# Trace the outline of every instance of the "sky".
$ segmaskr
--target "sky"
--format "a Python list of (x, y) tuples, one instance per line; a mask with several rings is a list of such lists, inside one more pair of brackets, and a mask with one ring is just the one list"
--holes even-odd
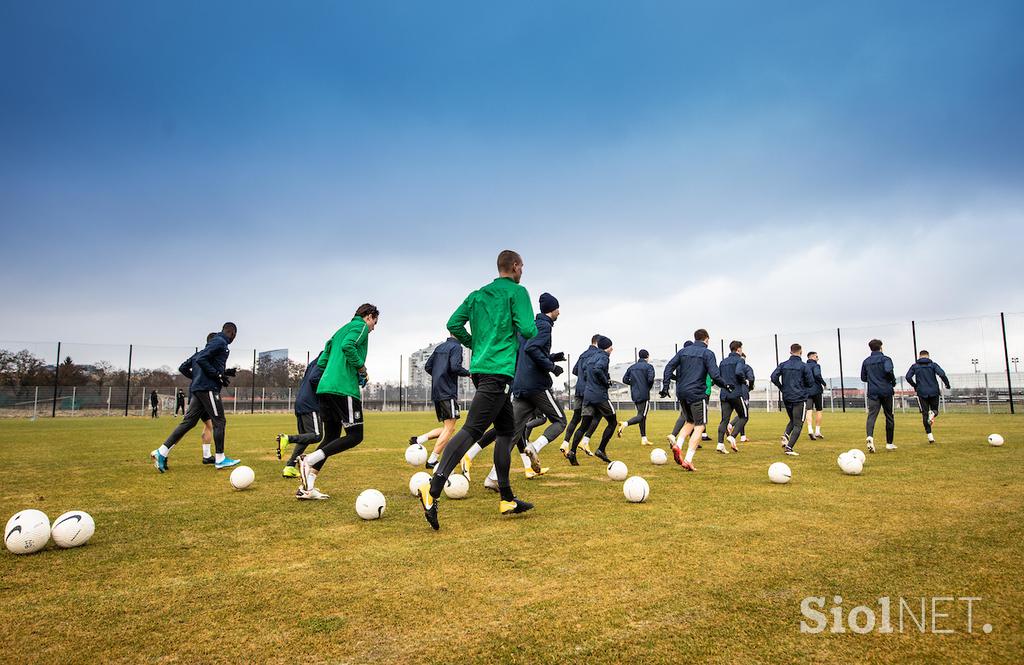
[[(784, 339), (840, 326), (856, 328), (851, 343), (863, 345), (876, 324), (954, 318), (1024, 309), (1019, 263), (1024, 244), (1024, 3), (996, 2), (317, 2), (8, 2), (0, 6), (0, 228), (3, 238), (1, 339), (192, 347), (226, 319), (239, 323), (236, 351), (288, 347), (296, 358), (316, 350), (365, 301), (383, 310), (367, 361), (373, 378), (398, 378), (398, 356), (444, 338), (446, 319), (467, 293), (494, 278), (496, 254), (507, 247), (522, 253), (529, 293), (552, 292), (563, 304), (554, 345), (576, 354), (597, 330), (612, 338), (623, 357), (642, 346), (663, 357), (701, 326), (715, 338)], [(971, 355), (944, 341), (960, 367)], [(996, 369), (1002, 358), (986, 350), (984, 362)]]

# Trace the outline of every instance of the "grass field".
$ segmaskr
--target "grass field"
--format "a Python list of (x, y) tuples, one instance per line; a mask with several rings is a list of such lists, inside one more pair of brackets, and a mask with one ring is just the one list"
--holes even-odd
[[(232, 491), (225, 472), (199, 465), (198, 432), (178, 445), (165, 475), (155, 472), (147, 456), (173, 426), (171, 418), (0, 421), (0, 516), (33, 506), (53, 517), (69, 509), (85, 509), (97, 520), (96, 536), (83, 548), (0, 558), (0, 620), (8, 637), (0, 657), (5, 662), (556, 662), (1024, 662), (1024, 422), (1009, 416), (946, 415), (937, 424), (938, 446), (926, 446), (917, 416), (898, 416), (898, 451), (869, 456), (863, 476), (843, 476), (834, 461), (840, 452), (862, 444), (863, 414), (825, 415), (826, 441), (801, 440), (799, 459), (781, 456), (776, 439), (784, 421), (779, 414), (754, 414), (750, 442), (739, 455), (719, 456), (706, 446), (694, 460), (700, 472), (688, 475), (675, 465), (652, 466), (634, 428), (609, 451), (650, 482), (652, 495), (646, 504), (629, 504), (596, 459), (571, 469), (551, 445), (542, 456), (554, 468), (541, 480), (512, 479), (518, 494), (536, 504), (536, 511), (512, 518), (497, 515), (497, 497), (480, 486), (488, 465), (479, 457), (469, 498), (440, 503), (441, 532), (430, 531), (406, 485), (413, 470), (402, 459), (407, 437), (433, 426), (431, 414), (369, 414), (364, 444), (329, 461), (319, 483), (333, 500), (299, 504), (293, 497), (296, 481), (282, 479), (272, 451), (274, 435), (294, 425), (290, 416), (248, 416), (229, 419), (228, 451), (256, 470), (257, 481), (247, 492)], [(920, 597), (928, 598), (925, 634), (907, 617), (902, 633), (801, 634), (801, 599), (843, 596), (844, 617), (857, 604), (879, 609), (878, 597), (906, 598), (919, 616)], [(389, 504), (383, 520), (363, 523), (353, 512), (354, 496), (369, 486), (385, 492)], [(973, 633), (967, 633), (965, 602), (940, 603), (937, 627), (953, 634), (932, 634), (931, 597), (973, 597)], [(769, 484), (765, 469), (777, 459), (791, 464), (794, 480), (785, 487)], [(675, 413), (652, 413), (652, 439), (661, 444)], [(997, 430), (1008, 444), (992, 449), (984, 437)]]

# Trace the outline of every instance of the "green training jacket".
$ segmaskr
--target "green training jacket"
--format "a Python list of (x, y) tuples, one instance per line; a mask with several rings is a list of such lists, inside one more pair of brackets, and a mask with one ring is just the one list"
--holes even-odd
[(354, 317), (350, 322), (341, 328), (328, 340), (317, 364), (324, 371), (317, 388), (317, 394), (333, 394), (361, 398), (357, 369), (364, 366), (367, 355), (369, 328), (361, 317)]
[[(495, 374), (514, 377), (518, 351), (517, 333), (527, 339), (534, 337), (537, 333), (530, 297), (526, 289), (510, 278), (500, 277), (470, 294), (448, 320), (447, 328), (451, 334), (472, 351), (470, 370), (472, 374)], [(468, 321), (470, 330), (465, 329)]]

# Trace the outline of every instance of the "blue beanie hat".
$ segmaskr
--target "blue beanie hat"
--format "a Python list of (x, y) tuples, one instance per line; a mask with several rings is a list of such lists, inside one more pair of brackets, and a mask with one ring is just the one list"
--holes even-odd
[(649, 357), (649, 352), (645, 349), (641, 349), (638, 354), (639, 358), (646, 359)]
[(549, 293), (545, 292), (539, 296), (539, 304), (541, 313), (547, 313), (559, 309), (559, 303), (557, 299)]
[(598, 342), (598, 348), (602, 350), (606, 350), (612, 347), (613, 344), (611, 339), (607, 337), (602, 337)]

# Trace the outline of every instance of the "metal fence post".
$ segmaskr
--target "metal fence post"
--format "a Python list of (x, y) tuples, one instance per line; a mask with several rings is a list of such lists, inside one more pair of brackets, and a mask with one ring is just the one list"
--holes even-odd
[(238, 390), (237, 385), (234, 390), (233, 409), (233, 414), (237, 414), (238, 394)]
[(255, 387), (257, 360), (257, 352), (255, 348), (253, 354), (252, 377), (251, 387), (250, 406), (250, 413), (254, 414)]
[(845, 385), (843, 365), (840, 328), (837, 328), (837, 343), (840, 374), (841, 396), (841, 407), (844, 414), (846, 411)]
[(400, 355), (399, 387), (398, 404), (398, 410), (402, 411), (404, 406), (403, 401), (403, 357), (404, 356)]
[(988, 414), (991, 415), (991, 404), (988, 374), (986, 371), (984, 374), (985, 392), (985, 396), (987, 411)]
[(33, 418), (36, 418), (38, 414), (38, 398), (39, 388), (37, 385), (35, 388), (35, 394), (33, 408)]
[(55, 365), (52, 407), (52, 412), (51, 417), (56, 417), (56, 408), (58, 393), (60, 363), (61, 343), (58, 342), (57, 349), (57, 355)]
[(73, 390), (71, 404), (71, 414), (73, 417), (75, 409), (75, 404), (77, 391), (77, 387), (73, 385)]
[(130, 344), (129, 349), (128, 369), (126, 376), (126, 390), (124, 406), (124, 416), (127, 417), (129, 413), (130, 385), (132, 365), (133, 345)]
[(918, 349), (916, 333), (916, 322), (913, 320), (911, 321), (912, 329), (913, 348), (914, 354), (915, 360), (918, 356)]
[[(778, 342), (778, 336), (777, 334), (774, 335), (775, 357), (776, 366), (780, 365)], [(780, 412), (782, 408), (782, 399), (781, 390), (778, 393), (778, 405)]]

